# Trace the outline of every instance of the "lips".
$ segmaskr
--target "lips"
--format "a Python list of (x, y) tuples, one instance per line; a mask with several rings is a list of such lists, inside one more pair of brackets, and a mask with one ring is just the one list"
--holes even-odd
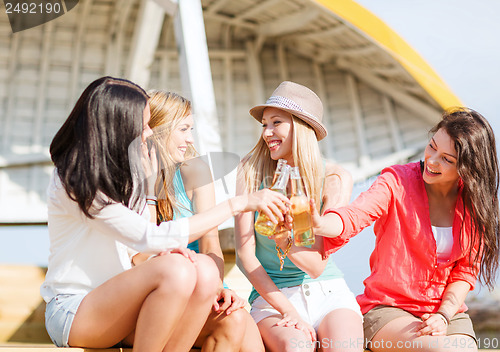
[(426, 168), (426, 172), (431, 175), (437, 175), (441, 174), (441, 173), (434, 170), (433, 170), (427, 166)]
[(267, 143), (269, 148), (271, 151), (275, 150), (281, 145), (281, 141), (275, 140), (271, 141), (270, 141)]

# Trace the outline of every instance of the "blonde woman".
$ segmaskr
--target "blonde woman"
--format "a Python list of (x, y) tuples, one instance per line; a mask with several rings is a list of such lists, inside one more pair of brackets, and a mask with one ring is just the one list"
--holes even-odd
[[(332, 259), (323, 257), (323, 240), (317, 240), (311, 248), (291, 246), (291, 233), (283, 226), (277, 231), (281, 236), (265, 237), (254, 232), (255, 213), (237, 215), (235, 219), (237, 263), (254, 287), (249, 299), (252, 306), (251, 314), (258, 326), (266, 346), (271, 351), (310, 351), (317, 347), (324, 351), (363, 351), (362, 319), (359, 307), (354, 296), (345, 283), (342, 272), (338, 269)], [(349, 174), (339, 166), (329, 162), (325, 162), (320, 153), (318, 142), (326, 136), (327, 132), (321, 121), (323, 110), (321, 101), (313, 91), (296, 83), (285, 81), (279, 85), (265, 104), (252, 108), (249, 113), (262, 124), (262, 134), (257, 144), (240, 165), (237, 184), (237, 194), (247, 194), (268, 186), (279, 159), (285, 159), (289, 165), (298, 167), (302, 176), (303, 185), (309, 197), (315, 201), (317, 209), (327, 209), (331, 206), (347, 205), (352, 191), (352, 180)], [(280, 266), (279, 252), (287, 254), (282, 272)]]
[[(196, 155), (192, 133), (194, 123), (190, 101), (175, 93), (162, 91), (151, 91), (149, 104), (151, 111), (151, 119), (148, 125), (154, 130), (161, 170), (156, 186), (156, 193), (158, 197), (158, 216), (155, 220), (159, 223), (191, 216), (196, 213), (211, 209), (215, 206), (215, 195), (209, 166), (199, 158), (192, 158)], [(219, 270), (220, 284), (217, 298), (210, 314), (194, 345), (206, 351), (244, 351), (253, 352), (264, 351), (263, 343), (256, 325), (244, 307), (245, 301), (228, 288), (224, 288), (222, 282), (224, 275), (224, 260), (219, 241), (217, 226), (203, 233), (200, 239), (190, 242), (188, 248), (207, 255), (213, 259)], [(145, 259), (141, 254), (133, 259), (136, 264)]]

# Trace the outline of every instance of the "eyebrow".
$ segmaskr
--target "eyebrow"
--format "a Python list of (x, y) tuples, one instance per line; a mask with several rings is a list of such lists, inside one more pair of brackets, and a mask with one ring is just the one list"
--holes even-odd
[[(458, 159), (457, 156), (447, 153), (442, 153), (446, 155), (447, 155), (456, 159)], [(434, 143), (437, 147), (437, 144), (433, 137), (431, 139)]]

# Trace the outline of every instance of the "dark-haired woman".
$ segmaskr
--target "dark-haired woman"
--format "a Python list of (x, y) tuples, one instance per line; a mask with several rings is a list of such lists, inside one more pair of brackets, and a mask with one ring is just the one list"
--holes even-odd
[(474, 288), (478, 275), (490, 289), (494, 283), (499, 257), (499, 217), (498, 194), (499, 174), (494, 134), (486, 119), (475, 111), (465, 108), (457, 108), (444, 112), (442, 120), (430, 131), (434, 134), (425, 150), (425, 159), (420, 162), (386, 168), (370, 188), (347, 207), (327, 210), (323, 217), (314, 216), (315, 227), (322, 228), (325, 215), (329, 220), (329, 227), (317, 232), (333, 238), (324, 238), (325, 249), (331, 253), (337, 250), (353, 236), (375, 221), (376, 246), (370, 258), (371, 275), (364, 281), (366, 291), (357, 298), (364, 316), (364, 332), (368, 347), (374, 351), (477, 351), (473, 327), (464, 303), (467, 293)]
[[(268, 192), (233, 198), (205, 212), (186, 218), (162, 223), (158, 226), (150, 222), (156, 208), (153, 192), (156, 175), (154, 165), (155, 155), (147, 151), (146, 139), (153, 133), (148, 125), (150, 114), (147, 95), (143, 89), (129, 81), (110, 77), (103, 77), (91, 83), (85, 90), (68, 118), (54, 138), (50, 147), (51, 157), (56, 167), (48, 189), (48, 219), (50, 242), (50, 255), (46, 279), (41, 288), (41, 293), (46, 303), (46, 328), (56, 346), (77, 346), (95, 348), (106, 348), (122, 342), (126, 345), (133, 345), (134, 351), (166, 351), (189, 350), (202, 327), (206, 319), (191, 320), (191, 316), (208, 316), (218, 288), (218, 271), (212, 259), (202, 255), (196, 255), (186, 249), (188, 241), (199, 236), (239, 212), (260, 209), (278, 221), (273, 215), (286, 210), (287, 198)], [(132, 269), (125, 247), (161, 256)]]

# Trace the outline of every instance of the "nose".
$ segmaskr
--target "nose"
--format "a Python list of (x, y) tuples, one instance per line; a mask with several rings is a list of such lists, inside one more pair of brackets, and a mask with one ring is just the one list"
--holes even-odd
[(273, 131), (271, 127), (269, 126), (268, 126), (264, 128), (262, 133), (263, 137), (268, 137), (273, 135)]
[(189, 131), (186, 137), (186, 143), (189, 144), (193, 144), (194, 142), (194, 140), (193, 135), (191, 131)]
[(428, 164), (434, 166), (436, 166), (438, 164), (437, 159), (436, 161), (433, 157), (429, 157), (427, 161)]

